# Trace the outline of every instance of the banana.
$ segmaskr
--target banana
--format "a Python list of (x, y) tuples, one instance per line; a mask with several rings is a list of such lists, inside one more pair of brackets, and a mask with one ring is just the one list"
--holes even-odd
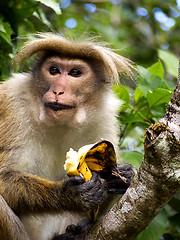
[[(86, 145), (80, 148), (77, 152), (70, 148), (66, 155), (66, 160), (64, 166), (65, 171), (66, 171), (68, 176), (80, 176), (84, 177), (85, 181), (87, 181), (91, 179), (92, 175), (91, 171), (95, 171), (99, 172), (101, 171), (106, 167), (111, 166), (115, 166), (116, 164), (116, 156), (114, 148), (111, 142), (110, 142), (106, 140), (102, 140), (94, 144)], [(98, 215), (99, 209), (99, 205), (97, 205), (97, 207), (91, 211), (90, 210), (87, 214), (88, 218), (92, 221), (95, 221)]]
[(87, 181), (91, 179), (92, 175), (91, 171), (95, 171), (99, 172), (103, 170), (106, 167), (111, 166), (115, 166), (116, 164), (116, 156), (114, 148), (111, 142), (110, 142), (106, 140), (102, 140), (94, 144), (86, 145), (80, 148), (77, 152), (70, 148), (66, 155), (66, 160), (64, 166), (65, 171), (67, 172), (68, 176), (78, 176), (80, 175), (84, 177), (85, 181)]
[(118, 165), (117, 164), (115, 151), (113, 146), (112, 143), (106, 140), (101, 140), (95, 144), (86, 152), (85, 156), (85, 160), (87, 164), (87, 165), (90, 169), (90, 170), (99, 172), (103, 170), (105, 167)]
[(65, 171), (67, 172), (68, 176), (79, 176), (79, 171), (77, 169), (79, 162), (77, 155), (77, 154), (76, 150), (75, 152), (71, 147), (68, 153), (67, 151), (66, 158), (66, 160), (64, 166)]
[(65, 171), (66, 171), (68, 176), (80, 176), (84, 177), (85, 181), (91, 180), (92, 174), (85, 160), (85, 155), (88, 150), (93, 146), (91, 145), (86, 145), (81, 148), (80, 148), (78, 152), (74, 151), (71, 147), (70, 149), (67, 153), (66, 156), (66, 160), (64, 166)]

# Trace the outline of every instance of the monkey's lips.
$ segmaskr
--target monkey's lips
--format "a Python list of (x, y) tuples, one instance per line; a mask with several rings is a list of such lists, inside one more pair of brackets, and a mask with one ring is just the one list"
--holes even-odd
[(44, 106), (49, 108), (53, 110), (53, 111), (66, 110), (72, 109), (76, 107), (74, 106), (68, 105), (60, 104), (56, 102), (52, 103), (48, 102), (43, 104), (45, 105)]

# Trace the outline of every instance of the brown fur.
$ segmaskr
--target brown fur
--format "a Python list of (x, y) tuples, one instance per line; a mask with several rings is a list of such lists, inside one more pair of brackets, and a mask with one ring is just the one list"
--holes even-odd
[(53, 51), (60, 54), (61, 56), (70, 57), (70, 58), (76, 56), (76, 58), (85, 59), (91, 59), (97, 62), (101, 62), (104, 67), (106, 74), (106, 80), (111, 82), (114, 81), (117, 83), (119, 82), (119, 73), (125, 74), (131, 77), (133, 76), (133, 70), (132, 72), (133, 67), (132, 62), (128, 59), (121, 56), (113, 52), (111, 49), (104, 46), (102, 46), (106, 44), (102, 43), (93, 42), (93, 39), (90, 39), (90, 42), (85, 40), (81, 42), (69, 40), (54, 34), (50, 33), (42, 34), (36, 35), (41, 39), (35, 39), (37, 40), (27, 42), (26, 44), (19, 53), (14, 61), (19, 64), (26, 60), (34, 54), (43, 52), (44, 51)]

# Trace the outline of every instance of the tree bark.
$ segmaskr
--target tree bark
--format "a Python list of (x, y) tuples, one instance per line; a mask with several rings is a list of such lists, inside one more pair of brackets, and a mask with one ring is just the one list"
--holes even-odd
[(19, 218), (15, 214), (1, 195), (0, 196), (0, 240), (30, 240), (30, 239), (27, 234), (23, 225)]
[(166, 114), (163, 119), (146, 129), (144, 145), (144, 157), (141, 165), (131, 185), (121, 199), (113, 206), (111, 210), (96, 223), (86, 234), (82, 236), (82, 239), (89, 240), (130, 240), (135, 238), (141, 231), (147, 227), (152, 220), (162, 209), (180, 187), (180, 82), (180, 66), (179, 68), (179, 75), (176, 87), (170, 101)]

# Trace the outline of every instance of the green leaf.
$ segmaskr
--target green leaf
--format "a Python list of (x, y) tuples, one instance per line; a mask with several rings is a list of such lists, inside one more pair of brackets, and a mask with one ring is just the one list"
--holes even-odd
[(139, 115), (126, 112), (121, 112), (120, 115), (120, 122), (123, 124), (131, 123), (144, 122), (144, 119), (140, 116)]
[(0, 36), (11, 46), (12, 46), (11, 37), (11, 29), (8, 23), (1, 22), (0, 24), (2, 24), (2, 28), (3, 30), (2, 32), (0, 28)]
[(144, 95), (142, 91), (139, 87), (136, 87), (135, 91), (134, 96), (135, 101), (138, 102)]
[(137, 240), (159, 240), (163, 234), (166, 228), (168, 219), (167, 216), (167, 215), (165, 210), (162, 210), (146, 229), (139, 234), (137, 238)]
[(138, 78), (138, 86), (137, 87), (141, 90), (144, 95), (145, 97), (146, 95), (148, 90), (151, 89), (151, 85), (147, 80), (147, 79), (140, 75)]
[(122, 150), (121, 153), (121, 158), (123, 162), (126, 162), (131, 164), (137, 169), (139, 168), (142, 161), (143, 155), (141, 152), (135, 151)]
[(145, 68), (141, 66), (137, 66), (138, 72), (143, 79), (147, 81), (145, 82), (151, 83), (152, 77), (152, 73), (151, 73)]
[(123, 101), (121, 108), (121, 111), (125, 111), (129, 106), (130, 101), (130, 97), (129, 93), (128, 88), (122, 85), (115, 85), (114, 84), (113, 89), (117, 97)]
[(154, 64), (150, 67), (149, 66), (148, 71), (155, 75), (156, 76), (157, 76), (162, 79), (164, 76), (164, 69), (162, 64), (160, 60), (158, 60), (158, 62)]
[(4, 24), (2, 18), (0, 16), (0, 31), (5, 33), (6, 31), (4, 27)]
[(175, 196), (169, 201), (169, 205), (176, 211), (180, 214), (180, 199), (179, 199)]
[(11, 69), (9, 64), (8, 64), (11, 60), (10, 56), (8, 60), (8, 57), (4, 58), (3, 57), (0, 59), (1, 73), (1, 82), (3, 79), (3, 81), (9, 77), (10, 75)]
[[(179, 234), (178, 235), (179, 237), (180, 235), (179, 236), (180, 233), (180, 223), (179, 225), (180, 221), (180, 214), (176, 214), (173, 216), (169, 217), (169, 220), (168, 218), (170, 226), (174, 228), (172, 229), (176, 229), (176, 230)], [(177, 238), (178, 240), (180, 239), (178, 238)]]
[(166, 104), (161, 104), (159, 105), (153, 106), (150, 111), (152, 115), (152, 119), (154, 120), (154, 122), (160, 121), (158, 120), (161, 119), (165, 114), (167, 108)]
[(8, 18), (11, 25), (13, 29), (17, 31), (18, 26), (16, 25), (19, 23), (23, 20), (28, 18), (32, 16), (33, 13), (37, 8), (38, 3), (34, 3), (33, 1), (27, 0), (15, 0), (13, 1), (8, 1), (8, 5), (10, 13), (8, 13)]
[(163, 80), (165, 81), (169, 89), (173, 89), (172, 88), (174, 89), (176, 86), (176, 81), (175, 81), (171, 78), (167, 78), (166, 76)]
[(43, 10), (40, 8), (39, 7), (37, 11), (33, 13), (33, 16), (35, 16), (44, 24), (50, 28), (52, 28), (52, 25), (50, 21), (47, 20), (49, 19), (47, 19), (45, 14)]
[(153, 90), (155, 91), (148, 90), (147, 95), (147, 100), (150, 107), (157, 105), (159, 105), (163, 103), (168, 103), (170, 100), (170, 96), (171, 98), (172, 93), (171, 91), (166, 89), (159, 88), (157, 89)]
[(138, 70), (140, 75), (138, 77), (138, 86), (146, 97), (146, 93), (147, 95), (148, 90), (153, 90), (157, 88), (164, 88), (168, 89), (168, 86), (165, 81), (161, 79), (147, 70), (147, 69), (138, 66)]
[(165, 50), (163, 50), (159, 49), (158, 51), (158, 55), (163, 61), (166, 67), (168, 73), (175, 77), (176, 79), (178, 76), (178, 66), (179, 62), (177, 57), (173, 54)]
[(59, 6), (56, 0), (36, 0), (34, 1), (40, 2), (46, 6), (49, 7), (54, 10), (57, 15), (60, 15), (61, 13), (60, 7)]

